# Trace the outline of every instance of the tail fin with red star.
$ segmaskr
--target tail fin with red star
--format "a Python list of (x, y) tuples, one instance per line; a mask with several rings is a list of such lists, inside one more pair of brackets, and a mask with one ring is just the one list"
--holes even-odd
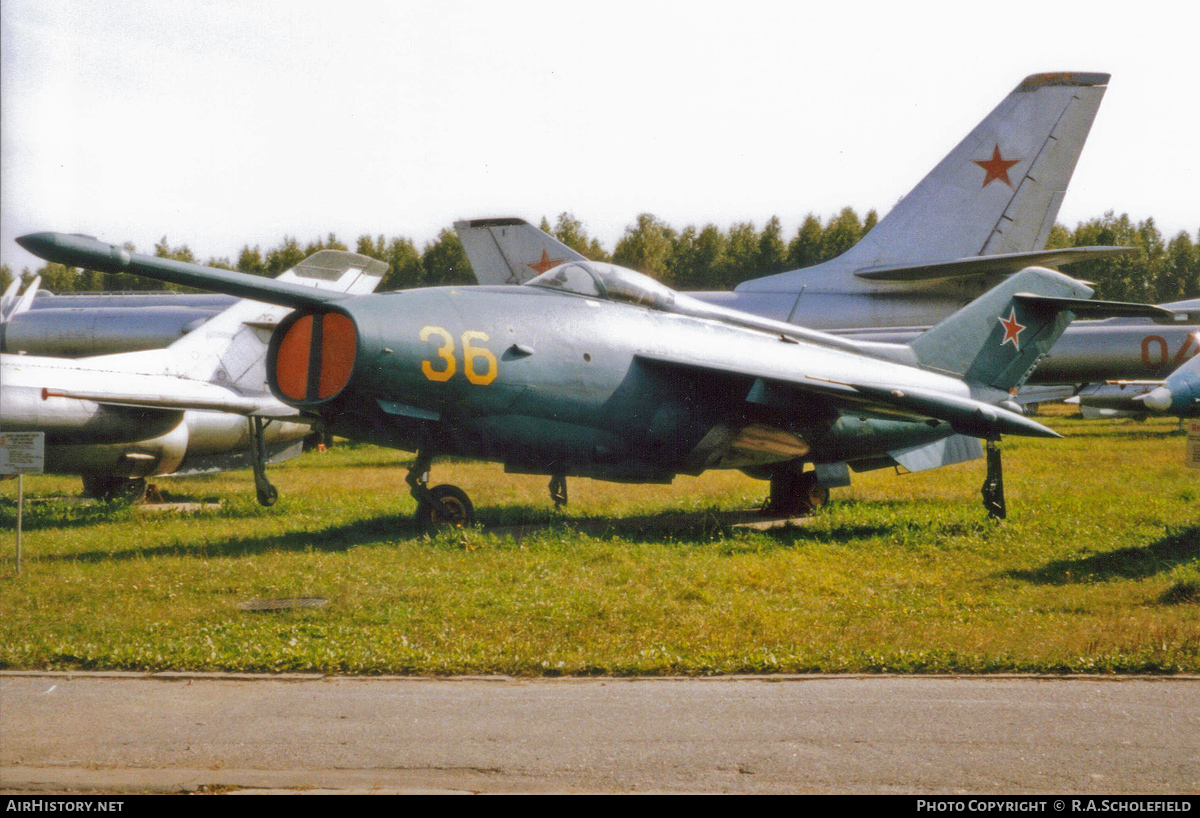
[(1110, 77), (1102, 73), (1065, 72), (1031, 75), (1024, 80), (855, 246), (839, 257), (819, 265), (746, 282), (737, 287), (738, 292), (791, 293), (837, 281), (839, 289), (856, 282), (852, 289), (875, 290), (896, 283), (936, 279), (980, 278), (1014, 273), (1031, 265), (1061, 264), (1094, 256), (1092, 247), (1053, 251), (1043, 250)]
[(910, 346), (921, 366), (961, 377), (970, 384), (1008, 390), (1020, 387), (1074, 318), (1143, 317), (1161, 323), (1175, 323), (1175, 315), (1168, 310), (1149, 305), (1089, 300), (1093, 290), (1081, 282), (1052, 270), (1030, 267), (1004, 281), (913, 340)]
[(560, 264), (570, 261), (586, 260), (583, 256), (545, 232), (519, 218), (492, 218), (455, 222), (454, 226), (470, 262), (479, 284), (521, 284)]

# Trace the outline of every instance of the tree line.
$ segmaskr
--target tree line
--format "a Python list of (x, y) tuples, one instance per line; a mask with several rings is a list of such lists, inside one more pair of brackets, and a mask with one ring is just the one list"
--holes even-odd
[[(793, 237), (785, 239), (778, 216), (769, 218), (760, 231), (753, 222), (739, 222), (723, 229), (713, 224), (677, 229), (649, 213), (639, 214), (609, 253), (571, 213), (561, 213), (553, 225), (544, 217), (540, 228), (589, 259), (611, 262), (643, 272), (678, 290), (729, 290), (745, 280), (810, 266), (834, 258), (849, 249), (879, 221), (874, 209), (862, 217), (850, 206), (823, 221), (811, 212), (804, 218)], [(1200, 229), (1194, 238), (1185, 231), (1166, 241), (1151, 218), (1135, 222), (1126, 214), (1116, 216), (1112, 211), (1078, 224), (1073, 230), (1057, 223), (1050, 232), (1047, 249), (1100, 245), (1136, 247), (1137, 255), (1077, 263), (1069, 268), (1070, 275), (1096, 283), (1097, 298), (1155, 303), (1200, 297)], [(353, 251), (386, 262), (390, 268), (379, 290), (472, 283), (476, 280), (457, 234), (447, 227), (421, 249), (408, 237), (364, 234), (358, 237)], [(274, 277), (321, 249), (350, 250), (332, 231), (302, 247), (294, 236), (286, 235), (280, 244), (264, 251), (258, 246), (244, 246), (235, 262), (227, 258), (208, 258), (205, 265)], [(108, 291), (183, 289), (161, 282), (120, 273), (103, 273), (50, 263), (31, 273), (27, 268), (22, 276), (42, 275), (42, 287), (56, 293)], [(191, 262), (199, 261), (187, 245), (172, 246), (165, 237), (153, 247), (155, 256)], [(12, 282), (13, 272), (7, 265), (0, 267), (0, 290)], [(125, 248), (135, 253), (138, 248), (126, 243)]]

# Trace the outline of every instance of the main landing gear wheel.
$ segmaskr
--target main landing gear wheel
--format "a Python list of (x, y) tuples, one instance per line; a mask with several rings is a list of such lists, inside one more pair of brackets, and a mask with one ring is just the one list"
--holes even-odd
[(1006, 519), (1006, 513), (1000, 444), (998, 440), (987, 440), (986, 445), (987, 476), (981, 490), (984, 507), (989, 517), (998, 521)]
[(278, 490), (271, 484), (260, 485), (256, 479), (256, 498), (258, 503), (266, 508), (272, 506), (277, 502), (278, 496)]
[(428, 490), (430, 501), (419, 503), (417, 511), (417, 521), (422, 529), (460, 528), (472, 526), (475, 522), (475, 515), (473, 505), (465, 492), (456, 486), (443, 483)]
[(781, 516), (796, 516), (805, 515), (825, 505), (829, 499), (829, 489), (819, 484), (815, 471), (799, 473), (787, 471), (778, 471), (770, 477), (770, 495), (763, 513)]
[(107, 501), (124, 500), (135, 503), (141, 501), (145, 495), (147, 484), (145, 478), (127, 478), (110, 474), (94, 473), (86, 473), (82, 475), (83, 493), (85, 497)]

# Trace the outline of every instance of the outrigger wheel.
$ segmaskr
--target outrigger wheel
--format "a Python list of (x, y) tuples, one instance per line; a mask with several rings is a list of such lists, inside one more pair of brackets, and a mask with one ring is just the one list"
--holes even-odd
[(474, 525), (475, 517), (473, 505), (465, 492), (456, 486), (443, 483), (428, 490), (429, 502), (418, 502), (417, 521), (421, 528), (466, 527)]
[(786, 516), (807, 514), (825, 505), (829, 498), (829, 488), (819, 484), (815, 470), (800, 473), (780, 469), (770, 476), (770, 496), (764, 509), (765, 513)]

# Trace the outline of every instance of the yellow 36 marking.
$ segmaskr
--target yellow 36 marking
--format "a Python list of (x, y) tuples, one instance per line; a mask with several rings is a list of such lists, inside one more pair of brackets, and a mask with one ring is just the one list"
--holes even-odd
[[(475, 341), (487, 342), (489, 338), (488, 334), (478, 331), (466, 331), (461, 336), (464, 355), (464, 373), (469, 382), (476, 385), (487, 385), (494, 381), (498, 374), (498, 360), (489, 348), (473, 345)], [(426, 326), (420, 330), (419, 337), (422, 342), (429, 342), (433, 336), (444, 342), (437, 350), (437, 356), (446, 362), (444, 368), (435, 369), (433, 361), (425, 360), (421, 362), (421, 370), (427, 379), (437, 382), (446, 382), (457, 372), (457, 363), (454, 339), (448, 331), (440, 327)], [(479, 360), (483, 361), (483, 372), (479, 371)]]
[(454, 354), (454, 339), (444, 328), (433, 326), (425, 326), (420, 330), (419, 339), (423, 342), (428, 342), (431, 336), (439, 336), (445, 343), (437, 349), (438, 356), (445, 360), (445, 368), (440, 370), (434, 369), (432, 362), (427, 360), (422, 362), (421, 369), (426, 378), (432, 381), (439, 382), (446, 382), (455, 374), (457, 366)]
[[(477, 340), (486, 342), (490, 339), (487, 334), (477, 331), (468, 331), (463, 333), (462, 340), (464, 355), (464, 368), (466, 377), (472, 384), (481, 385), (488, 385), (495, 379), (498, 373), (498, 362), (493, 353), (485, 347), (472, 346), (472, 341)], [(477, 373), (474, 361), (482, 358), (486, 363), (486, 367), (483, 373)]]

